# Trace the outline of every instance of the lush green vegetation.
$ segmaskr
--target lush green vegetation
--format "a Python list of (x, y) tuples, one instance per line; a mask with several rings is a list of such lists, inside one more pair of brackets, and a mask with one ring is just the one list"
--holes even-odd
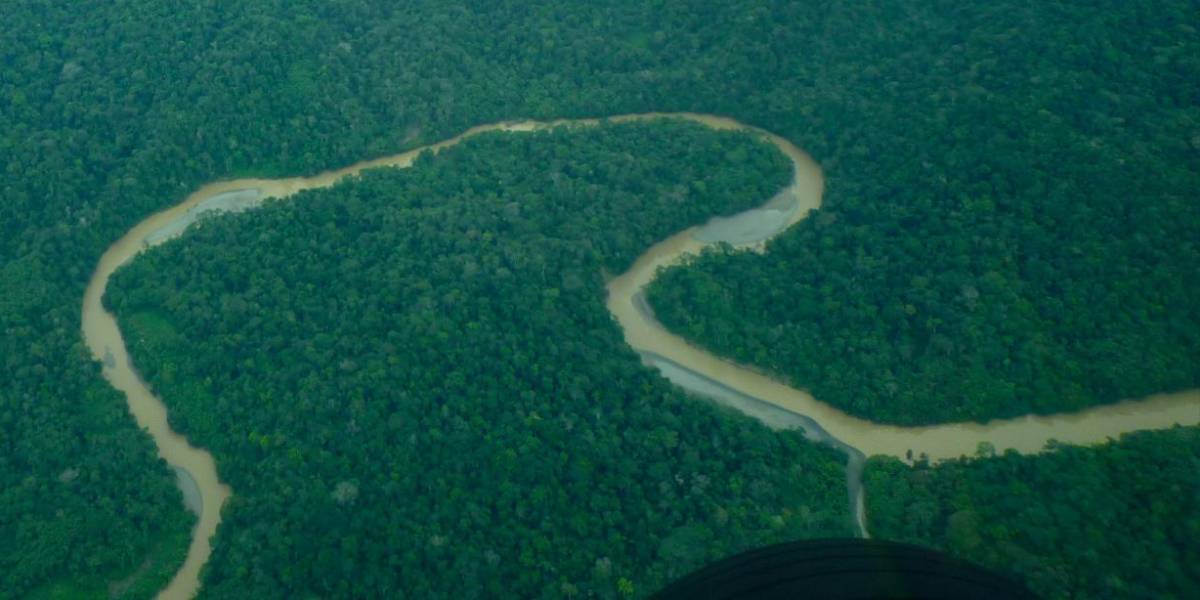
[(460, 597), (618, 596), (623, 586), (645, 594), (706, 561), (770, 541), (852, 533), (845, 489), (844, 457), (793, 432), (777, 434), (748, 419), (688, 398), (639, 362), (605, 308), (602, 271), (619, 272), (654, 241), (713, 215), (762, 203), (790, 179), (791, 164), (773, 148), (741, 134), (712, 132), (696, 124), (655, 123), (533, 134), (490, 134), (419, 162), (410, 171), (385, 170), (249, 214), (209, 221), (182, 240), (153, 250), (113, 276), (107, 297), (126, 331), (134, 361), (170, 407), (173, 424), (213, 452), (236, 495), (228, 506), (204, 583), (205, 598), (386, 596), (401, 590), (417, 596)]
[[(994, 20), (965, 20), (943, 49), (916, 50), (902, 33), (877, 48), (901, 56), (924, 56), (936, 75), (919, 78), (876, 64), (881, 90), (923, 102), (896, 101), (881, 117), (884, 129), (906, 128), (888, 147), (877, 132), (826, 155), (829, 180), (826, 208), (771, 246), (766, 257), (718, 251), (664, 275), (648, 295), (664, 325), (717, 352), (778, 373), (822, 399), (859, 416), (895, 423), (920, 424), (1056, 412), (1200, 385), (1200, 184), (1200, 41), (1194, 4), (1165, 2), (1149, 13), (1138, 3), (1072, 9), (1071, 3), (1016, 9), (992, 2)], [(1189, 6), (1190, 18), (1171, 11)]]
[[(236, 174), (301, 174), (443, 138), (473, 124), (517, 117), (595, 116), (641, 110), (692, 110), (733, 116), (780, 133), (809, 150), (826, 166), (834, 241), (847, 233), (942, 249), (937, 239), (910, 227), (888, 228), (879, 211), (913, 212), (927, 199), (942, 208), (914, 213), (954, 215), (942, 205), (957, 198), (981, 198), (976, 188), (991, 177), (998, 189), (1044, 190), (1047, 197), (1093, 198), (1123, 193), (1133, 226), (1114, 228), (1112, 238), (1135, 253), (1165, 253), (1161, 276), (1144, 274), (1146, 294), (1162, 289), (1164, 306), (1194, 282), (1194, 230), (1185, 214), (1166, 232), (1136, 243), (1146, 223), (1164, 222), (1149, 212), (1178, 210), (1179, 199), (1196, 190), (1198, 58), (1195, 3), (1187, 0), (964, 3), (944, 0), (911, 3), (733, 1), (732, 2), (245, 0), (237, 3), (140, 1), (85, 3), (10, 0), (0, 29), (0, 596), (21, 597), (48, 580), (118, 581), (141, 566), (156, 540), (180, 540), (190, 521), (173, 489), (173, 478), (79, 344), (79, 303), (87, 276), (104, 248), (151, 211), (176, 202), (204, 181)], [(1139, 354), (1157, 336), (1148, 371), (1175, 372), (1161, 358), (1187, 356), (1167, 348), (1185, 342), (1197, 331), (1195, 314), (1170, 309), (1168, 323), (1119, 343)], [(1043, 260), (1064, 283), (1087, 280), (1067, 275), (1105, 265)], [(1060, 222), (1093, 230), (1102, 215), (1083, 211)], [(87, 485), (65, 485), (57, 477), (76, 467)], [(1166, 388), (1168, 376), (1145, 375), (1146, 386)], [(807, 267), (763, 285), (776, 290)], [(1050, 355), (1048, 342), (1030, 347), (1034, 356)], [(1053, 376), (1046, 365), (1028, 362), (1030, 369)], [(1077, 336), (1098, 325), (1097, 321), (1078, 325)], [(1174, 331), (1184, 342), (1172, 342), (1159, 333)], [(981, 244), (997, 234), (980, 229)], [(991, 193), (998, 207), (1006, 194)]]
[(1012, 453), (992, 457), (984, 448), (980, 457), (909, 467), (894, 459), (875, 457), (868, 461), (865, 476), (869, 527), (873, 535), (937, 547), (1020, 577), (1045, 598), (1188, 598), (1200, 587), (1200, 454), (1200, 428), (1191, 427), (1126, 435), (1119, 441), (1096, 447), (1059, 446), (1052, 452), (1029, 457)]
[[(178, 527), (168, 532), (161, 532), (151, 540), (146, 542), (146, 556), (131, 570), (110, 570), (108, 565), (100, 564), (100, 571), (95, 574), (67, 578), (58, 573), (47, 582), (32, 589), (21, 597), (33, 600), (68, 600), (102, 598), (154, 598), (174, 576), (185, 558), (192, 532), (189, 528)], [(101, 548), (98, 553), (101, 557), (113, 555), (109, 549)], [(137, 556), (136, 552), (125, 552), (119, 555)]]

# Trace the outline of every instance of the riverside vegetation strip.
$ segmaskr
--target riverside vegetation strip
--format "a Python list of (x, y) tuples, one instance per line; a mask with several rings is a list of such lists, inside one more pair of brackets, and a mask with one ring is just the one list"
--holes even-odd
[[(900, 457), (913, 447), (936, 456), (956, 456), (974, 449), (982, 440), (1024, 451), (1039, 451), (1051, 437), (1063, 437), (1077, 441), (1099, 441), (1120, 428), (1164, 427), (1197, 418), (1185, 409), (1195, 406), (1194, 396), (1179, 396), (1123, 405), (1118, 414), (1105, 407), (1066, 417), (1016, 420), (987, 426), (949, 425), (908, 430), (862, 422), (813, 401), (806, 393), (784, 387), (755, 372), (712, 357), (663, 331), (645, 311), (638, 311), (633, 300), (661, 265), (672, 264), (722, 235), (746, 235), (745, 231), (726, 222), (701, 230), (688, 229), (657, 244), (632, 263), (632, 268), (608, 282), (608, 308), (622, 326), (626, 339), (634, 349), (664, 357), (727, 386), (815, 419), (821, 427), (852, 446)], [(239, 180), (207, 186), (180, 205), (144, 221), (107, 253), (87, 298), (97, 307), (111, 271), (137, 253), (149, 238), (159, 243), (170, 238), (160, 232), (178, 233), (178, 219), (191, 219), (195, 208), (215, 199), (231, 201), (248, 196), (246, 190), (257, 190), (259, 198), (283, 198), (302, 190), (331, 186), (365, 168), (381, 166), (410, 166), (420, 150), (393, 157), (371, 161), (317, 177), (280, 180)], [(784, 139), (763, 132), (759, 133), (790, 159), (793, 173), (792, 182), (768, 204), (769, 210), (752, 213), (750, 231), (763, 215), (772, 215), (785, 225), (797, 222), (819, 204), (822, 186), (819, 168)], [(106, 332), (87, 336), (98, 359), (113, 353), (124, 360), (109, 361), (110, 365), (128, 364), (115, 325)], [(207, 553), (207, 547), (194, 543), (194, 552), (170, 592), (186, 595), (197, 586), (196, 574)], [(215, 511), (208, 508), (222, 503), (224, 491), (213, 477), (196, 476), (206, 500), (202, 523), (216, 523)], [(547, 124), (524, 122), (481, 127), (433, 147), (442, 149), (489, 130), (525, 131), (543, 129)], [(173, 291), (152, 286), (122, 294), (132, 306), (150, 311), (155, 304), (147, 299)], [(717, 128), (744, 128), (734, 121), (701, 115), (676, 115)], [(157, 364), (155, 374), (167, 388), (180, 385), (177, 365), (165, 371)], [(268, 434), (251, 431), (251, 441), (266, 449), (271, 442)], [(661, 119), (662, 114), (619, 116), (614, 121)], [(557, 122), (561, 125), (597, 125), (596, 121)], [(624, 261), (608, 258), (603, 264), (613, 268)], [(360, 489), (352, 477), (343, 491)], [(144, 277), (155, 270), (152, 266), (136, 269)], [(769, 227), (763, 235), (777, 234), (784, 227)], [(186, 420), (190, 423), (203, 419), (193, 412)], [(85, 328), (95, 319), (85, 310)], [(1142, 410), (1142, 420), (1126, 417)], [(138, 276), (128, 275), (134, 286), (140, 283)], [(659, 571), (650, 582), (670, 574)], [(194, 406), (184, 408), (188, 412), (206, 409)], [(567, 286), (577, 291), (582, 280)], [(627, 252), (628, 240), (617, 246)], [(140, 331), (149, 331), (144, 318)], [(753, 235), (742, 242), (758, 242)], [(303, 454), (303, 444), (292, 449)], [(728, 156), (746, 153), (735, 149)], [(565, 582), (574, 589), (578, 581)], [(587, 277), (576, 272), (570, 278)]]

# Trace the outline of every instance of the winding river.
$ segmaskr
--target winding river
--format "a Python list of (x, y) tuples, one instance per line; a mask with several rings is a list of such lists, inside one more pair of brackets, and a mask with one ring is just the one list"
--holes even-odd
[[(873, 423), (845, 413), (756, 370), (716, 357), (662, 328), (645, 302), (641, 292), (661, 267), (674, 264), (719, 241), (762, 252), (764, 242), (820, 206), (824, 185), (821, 170), (808, 155), (777, 135), (721, 117), (688, 113), (645, 113), (609, 118), (618, 122), (672, 117), (698, 122), (716, 129), (739, 129), (754, 132), (789, 157), (794, 165), (794, 180), (763, 207), (687, 229), (649, 248), (628, 271), (609, 281), (607, 307), (623, 329), (626, 341), (651, 365), (681, 387), (741, 410), (774, 428), (802, 428), (808, 438), (833, 445), (849, 454), (848, 489), (859, 525), (865, 536), (862, 489), (858, 481), (864, 455), (885, 454), (904, 459), (909, 451), (935, 460), (973, 454), (979, 442), (991, 442), (999, 452), (1011, 448), (1024, 453), (1039, 452), (1050, 439), (1079, 444), (1098, 443), (1126, 432), (1200, 423), (1200, 390), (1154, 396), (1061, 415), (1000, 420), (985, 424), (957, 423), (924, 427), (900, 427)], [(116, 320), (101, 304), (111, 274), (143, 250), (175, 238), (205, 213), (246, 211), (269, 199), (283, 199), (303, 190), (328, 187), (367, 168), (409, 167), (421, 152), (448, 147), (487, 131), (534, 131), (563, 125), (595, 126), (599, 119), (506, 122), (476, 127), (442, 142), (309, 177), (231, 180), (205, 185), (178, 204), (144, 219), (106, 250), (90, 280), (82, 306), (83, 335), (94, 357), (102, 363), (105, 378), (126, 396), (130, 412), (155, 441), (159, 455), (178, 471), (188, 507), (200, 514), (185, 561), (159, 598), (192, 598), (198, 589), (200, 569), (211, 553), (210, 539), (220, 522), (220, 510), (232, 491), (219, 480), (213, 456), (169, 428), (166, 408), (134, 369)]]

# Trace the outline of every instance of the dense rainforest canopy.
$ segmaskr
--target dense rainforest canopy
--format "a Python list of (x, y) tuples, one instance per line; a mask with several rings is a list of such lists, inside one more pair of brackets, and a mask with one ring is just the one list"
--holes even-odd
[[(143, 597), (163, 583), (182, 553), (191, 522), (165, 466), (80, 344), (79, 305), (86, 279), (103, 249), (147, 213), (176, 202), (204, 181), (241, 174), (308, 173), (440, 139), (471, 125), (516, 117), (591, 116), (650, 110), (722, 113), (777, 131), (813, 153), (827, 170), (826, 213), (812, 221), (832, 247), (796, 244), (858, 274), (825, 272), (831, 291), (847, 289), (846, 278), (897, 289), (873, 268), (876, 233), (902, 248), (928, 243), (930, 266), (961, 259), (962, 222), (978, 227), (982, 261), (1006, 255), (982, 247), (1029, 239), (1041, 257), (1010, 295), (1043, 281), (1087, 282), (1088, 314), (1107, 314), (1114, 302), (1136, 298), (1127, 273), (1113, 274), (1122, 287), (1107, 287), (1090, 273), (1110, 266), (1070, 260), (1076, 250), (1042, 235), (1100, 231), (1135, 256), (1115, 264), (1138, 270), (1166, 308), (1195, 283), (1194, 225), (1180, 201), (1194, 196), (1200, 141), (1197, 10), (1192, 0), (1017, 1), (884, 3), (776, 0), (714, 2), (540, 1), (503, 2), (310, 0), (60, 2), (6, 1), (0, 35), (0, 381), (0, 596), (23, 597), (48, 591), (123, 592), (107, 585), (135, 575), (128, 594)], [(1007, 390), (1029, 378), (976, 375), (984, 400), (962, 415), (939, 394), (925, 396), (915, 420), (1060, 409), (1154, 390), (1188, 374), (1177, 351), (1194, 342), (1196, 311), (1178, 310), (1142, 334), (1121, 324), (1143, 319), (1132, 311), (1114, 323), (1080, 320), (1069, 310), (980, 296), (987, 310), (1009, 310), (1017, 322), (1009, 337), (949, 329), (948, 318), (963, 315), (969, 289), (938, 275), (900, 309), (946, 322), (935, 327), (917, 319), (910, 335), (930, 334), (925, 369), (978, 338), (999, 357), (1027, 339), (1030, 321), (1050, 327), (1031, 343), (1025, 369), (1044, 375), (1071, 400), (1064, 406), (1046, 394), (1020, 396)], [(1062, 336), (1091, 341), (1095, 327), (1131, 338), (1116, 341), (1152, 358), (1144, 375), (1129, 376), (1124, 362), (1105, 350), (1091, 354), (1118, 368), (1093, 387), (1079, 371), (1061, 378), (1053, 360), (1079, 359), (1079, 350), (1060, 354)], [(1029, 236), (982, 215), (991, 200), (999, 211), (1032, 210), (1025, 197), (1054, 199), (1049, 211), (1033, 211)], [(786, 290), (801, 268), (781, 272), (764, 264), (762, 275), (778, 281), (746, 282), (749, 291)], [(877, 388), (857, 410), (893, 419)], [(838, 337), (878, 341), (883, 334), (861, 335), (878, 324), (866, 318)], [(856, 287), (845, 299), (854, 314), (878, 292)], [(1069, 316), (1069, 330), (1032, 318), (1042, 309)], [(891, 348), (862, 349), (880, 364), (894, 364)], [(1130, 212), (1126, 228), (1106, 224), (1116, 205)], [(774, 322), (774, 315), (750, 313), (747, 328)], [(896, 272), (921, 276), (905, 252)], [(1078, 251), (1111, 258), (1090, 238)], [(988, 275), (981, 265), (954, 268), (964, 276)], [(828, 360), (846, 360), (849, 350), (826, 347)], [(1072, 211), (1066, 197), (1097, 209)], [(765, 361), (762, 366), (790, 375), (790, 368)], [(882, 368), (856, 359), (857, 372)], [(1145, 266), (1152, 256), (1164, 260), (1162, 270)], [(1153, 302), (1130, 305), (1160, 315)], [(758, 337), (748, 328), (740, 344)]]
[[(930, 63), (936, 67), (961, 59), (969, 47), (995, 40), (1029, 41), (1034, 48), (977, 58), (956, 87), (934, 78), (904, 82), (896, 92), (946, 99), (924, 117), (913, 115), (911, 134), (894, 148), (837, 153), (831, 168), (827, 207), (770, 245), (766, 257), (717, 250), (656, 280), (647, 296), (665, 326), (718, 353), (777, 373), (823, 400), (864, 418), (902, 424), (926, 424), (1057, 412), (1198, 386), (1200, 374), (1200, 39), (1188, 24), (1164, 21), (1162, 33), (1130, 11), (1125, 34), (1108, 33), (1095, 47), (1038, 48), (1061, 33), (1032, 43), (1035, 28), (966, 30), (963, 41)], [(1097, 10), (1096, 18), (1119, 18), (1106, 10)]]
[(1025, 457), (1011, 452), (997, 456), (983, 446), (978, 457), (910, 467), (893, 458), (875, 457), (867, 462), (865, 477), (870, 527), (873, 535), (940, 548), (1022, 578), (1047, 600), (1073, 598), (1188, 598), (1200, 587), (1200, 453), (1200, 428), (1194, 427), (1123, 435), (1122, 440), (1092, 448), (1060, 446), (1047, 453)]
[(384, 597), (398, 592), (451, 597), (617, 597), (623, 588), (648, 592), (708, 560), (772, 541), (851, 532), (841, 454), (689, 398), (640, 363), (604, 306), (602, 270), (621, 272), (651, 243), (707, 216), (760, 204), (790, 179), (790, 163), (770, 146), (693, 124), (656, 122), (531, 134), (490, 134), (421, 160), (407, 172), (386, 169), (235, 218), (215, 218), (181, 240), (155, 249), (116, 274), (107, 292), (139, 368), (167, 403), (176, 426), (216, 455), (224, 479), (236, 490), (218, 534), (202, 594), (205, 598)]

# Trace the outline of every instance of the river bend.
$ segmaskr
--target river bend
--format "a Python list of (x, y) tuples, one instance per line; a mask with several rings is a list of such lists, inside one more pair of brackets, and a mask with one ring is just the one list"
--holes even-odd
[[(1131, 431), (1200, 423), (1200, 389), (1098, 407), (1070, 414), (1002, 420), (985, 424), (959, 423), (922, 427), (880, 425), (847, 414), (754, 369), (718, 358), (660, 327), (641, 295), (661, 267), (674, 265), (711, 243), (724, 242), (760, 252), (764, 243), (820, 206), (825, 183), (820, 169), (810, 157), (780, 136), (722, 117), (689, 113), (643, 113), (610, 118), (619, 122), (673, 117), (697, 122), (713, 128), (751, 130), (783, 152), (795, 166), (792, 182), (762, 207), (683, 231), (649, 248), (626, 273), (609, 280), (607, 307), (624, 331), (626, 341), (665, 376), (683, 388), (737, 408), (775, 428), (803, 428), (807, 437), (835, 446), (848, 454), (848, 492), (861, 530), (865, 520), (859, 475), (863, 456), (883, 454), (904, 458), (909, 451), (935, 460), (973, 454), (979, 442), (991, 442), (999, 452), (1011, 448), (1025, 453), (1041, 451), (1049, 439), (1078, 444), (1098, 443)], [(112, 273), (145, 249), (176, 238), (204, 213), (235, 212), (252, 209), (268, 199), (285, 199), (302, 190), (325, 188), (371, 167), (409, 167), (421, 152), (449, 147), (488, 131), (534, 131), (562, 125), (595, 126), (599, 119), (506, 122), (479, 126), (442, 142), (309, 177), (220, 181), (201, 187), (180, 203), (144, 219), (104, 252), (88, 284), (82, 307), (83, 338), (111, 385), (125, 395), (132, 416), (154, 439), (159, 455), (179, 472), (188, 506), (200, 514), (184, 563), (159, 598), (190, 598), (198, 591), (200, 570), (211, 553), (210, 540), (220, 522), (220, 511), (232, 490), (220, 481), (213, 456), (169, 428), (166, 409), (135, 370), (114, 316), (103, 307), (102, 298)]]

